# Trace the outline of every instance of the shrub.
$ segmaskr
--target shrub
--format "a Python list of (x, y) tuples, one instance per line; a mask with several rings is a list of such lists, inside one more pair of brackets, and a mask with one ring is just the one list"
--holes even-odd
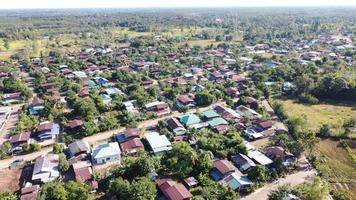
[(302, 103), (304, 103), (314, 105), (319, 103), (319, 100), (313, 96), (309, 94), (303, 94), (299, 96), (298, 100)]

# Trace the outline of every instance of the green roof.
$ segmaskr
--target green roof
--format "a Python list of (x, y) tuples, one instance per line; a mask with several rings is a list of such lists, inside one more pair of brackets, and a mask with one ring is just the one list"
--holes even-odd
[(234, 190), (235, 190), (240, 187), (243, 186), (247, 185), (251, 185), (254, 183), (245, 176), (242, 176), (237, 179), (235, 177), (231, 179), (228, 183), (229, 187)]
[(215, 111), (213, 110), (207, 110), (206, 112), (205, 110), (202, 114), (207, 118), (213, 118), (221, 116)]
[(201, 119), (197, 116), (193, 114), (189, 115), (184, 115), (180, 117), (180, 121), (185, 125), (187, 125), (196, 124), (201, 122)]
[(218, 118), (213, 118), (212, 120), (208, 121), (209, 125), (209, 126), (214, 127), (218, 125), (228, 125), (229, 123), (227, 121), (220, 117), (216, 117)]

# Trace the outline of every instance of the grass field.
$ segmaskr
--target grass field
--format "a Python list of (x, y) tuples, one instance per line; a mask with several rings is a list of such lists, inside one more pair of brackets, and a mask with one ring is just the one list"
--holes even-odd
[(286, 110), (288, 116), (293, 117), (297, 116), (304, 117), (307, 121), (307, 129), (313, 131), (317, 131), (324, 124), (328, 124), (336, 126), (340, 126), (344, 121), (356, 116), (356, 102), (338, 101), (328, 101), (315, 105), (307, 105), (299, 103), (293, 100), (287, 99), (274, 99), (274, 100), (283, 104)]
[[(273, 99), (283, 104), (289, 117), (301, 116), (306, 118), (307, 122), (307, 126), (306, 128), (312, 131), (316, 131), (324, 124), (330, 124), (336, 126), (341, 126), (345, 120), (356, 116), (356, 102), (343, 102), (329, 101), (316, 105), (304, 105), (292, 100), (280, 99)], [(328, 140), (322, 140), (318, 145), (317, 151), (320, 155), (324, 155), (326, 158), (326, 168), (322, 170), (324, 175), (332, 181), (332, 185), (339, 189), (345, 189), (349, 191), (354, 199), (356, 199), (356, 183), (342, 183), (346, 180), (356, 180), (356, 165), (351, 158), (350, 154), (341, 146), (339, 141), (327, 139)], [(350, 146), (352, 151), (356, 154), (356, 145)]]

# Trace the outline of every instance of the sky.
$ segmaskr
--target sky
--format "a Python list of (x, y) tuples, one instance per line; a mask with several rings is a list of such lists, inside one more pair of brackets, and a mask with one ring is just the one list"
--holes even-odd
[(162, 7), (264, 7), (287, 6), (356, 6), (356, 0), (0, 0), (0, 9), (21, 9), (44, 8), (131, 8)]

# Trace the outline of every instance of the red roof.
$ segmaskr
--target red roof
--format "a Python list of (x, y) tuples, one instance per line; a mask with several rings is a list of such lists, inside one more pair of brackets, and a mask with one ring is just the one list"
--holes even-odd
[(247, 97), (246, 100), (248, 103), (254, 103), (258, 101), (254, 98), (252, 97)]
[(134, 153), (132, 151), (136, 150), (135, 152), (139, 150), (144, 150), (144, 146), (140, 139), (141, 138), (134, 138), (132, 139), (127, 141), (122, 143), (123, 144), (120, 144), (122, 150), (127, 153), (132, 153), (130, 152)]
[(183, 104), (187, 104), (192, 103), (195, 101), (187, 95), (181, 95), (177, 97), (177, 100)]
[(14, 144), (15, 143), (23, 142), (27, 142), (30, 138), (31, 133), (29, 132), (25, 132), (23, 133), (19, 133), (21, 134), (14, 135), (9, 139), (10, 143)]
[(76, 181), (81, 182), (85, 182), (91, 179), (91, 176), (92, 172), (90, 167), (83, 167), (85, 168), (74, 169), (74, 170)]
[(169, 127), (173, 130), (180, 127), (180, 128), (184, 128), (184, 126), (175, 118), (171, 118), (167, 120), (167, 123)]
[(140, 133), (139, 134), (139, 129), (135, 128), (126, 128), (124, 132), (123, 132), (125, 136), (126, 139), (134, 137), (139, 137)]
[(226, 160), (216, 160), (215, 162), (214, 160), (213, 167), (216, 169), (222, 174), (227, 174), (225, 173), (236, 171), (237, 169), (230, 161)]
[(221, 124), (223, 125), (218, 125), (214, 127), (214, 130), (219, 133), (226, 133), (229, 129), (229, 125), (227, 125)]
[(257, 124), (262, 128), (265, 129), (271, 128), (273, 124), (273, 122), (269, 120), (266, 121), (264, 121)]
[(32, 101), (32, 105), (34, 106), (38, 105), (42, 105), (44, 102), (45, 101), (39, 98), (34, 98)]
[(191, 198), (192, 196), (192, 195), (189, 191), (184, 185), (177, 183), (171, 179), (160, 179), (156, 181), (161, 192), (170, 200), (186, 200)]
[(37, 129), (38, 133), (39, 132), (47, 130), (51, 130), (53, 127), (53, 123), (51, 122), (47, 122), (49, 123), (44, 123), (39, 125)]
[(74, 119), (74, 120), (69, 121), (69, 125), (71, 129), (72, 127), (72, 129), (83, 125), (83, 121), (78, 119)]

